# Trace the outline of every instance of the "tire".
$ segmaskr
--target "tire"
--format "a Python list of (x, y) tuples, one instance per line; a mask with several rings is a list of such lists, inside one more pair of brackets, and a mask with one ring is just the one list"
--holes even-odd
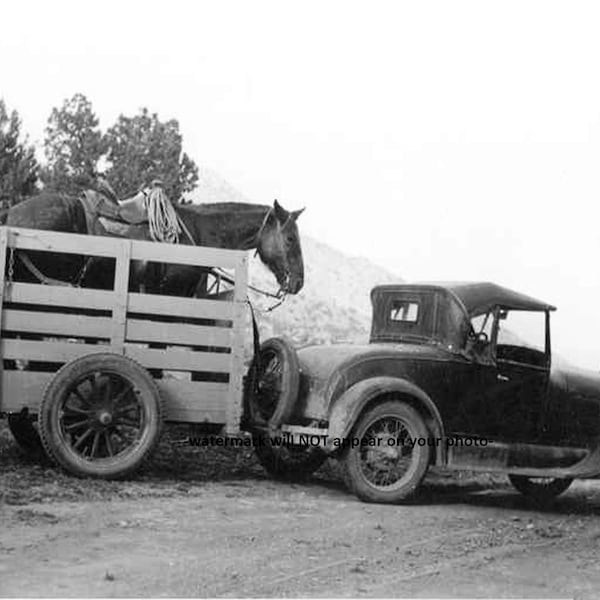
[(293, 413), (296, 400), (298, 395), (300, 376), (298, 358), (295, 350), (290, 342), (284, 338), (276, 337), (267, 340), (261, 345), (258, 357), (255, 356), (248, 372), (245, 394), (245, 421), (251, 431), (257, 426), (275, 429), (289, 421)]
[(42, 444), (38, 429), (32, 417), (27, 413), (19, 412), (21, 413), (12, 413), (8, 415), (8, 426), (17, 444), (24, 453), (30, 458), (37, 461), (43, 461), (48, 458)]
[(531, 477), (519, 475), (509, 474), (509, 479), (512, 484), (521, 494), (537, 503), (543, 504), (547, 503), (567, 490), (573, 480), (568, 478), (562, 479), (553, 478)]
[(313, 447), (291, 446), (277, 447), (271, 444), (269, 436), (253, 434), (255, 452), (260, 463), (267, 472), (275, 479), (287, 481), (303, 481), (309, 478), (326, 460), (327, 456), (321, 449)]
[(109, 479), (122, 478), (136, 470), (155, 448), (158, 443), (162, 428), (164, 411), (157, 386), (146, 370), (131, 359), (111, 353), (100, 353), (84, 356), (64, 365), (56, 374), (46, 389), (40, 408), (39, 418), (42, 443), (48, 455), (65, 470), (79, 477), (93, 477)]
[[(427, 471), (430, 459), (430, 449), (427, 443), (419, 446), (418, 442), (421, 438), (427, 442), (428, 432), (426, 425), (417, 411), (407, 404), (397, 400), (384, 402), (364, 411), (358, 419), (353, 429), (350, 440), (360, 440), (359, 446), (346, 448), (341, 458), (343, 464), (344, 478), (349, 489), (363, 501), (381, 503), (399, 503), (409, 500), (416, 491)], [(393, 480), (384, 484), (376, 481), (377, 472), (373, 472), (376, 461), (387, 469), (379, 468), (379, 473), (392, 473)], [(367, 440), (374, 440), (379, 446), (369, 446)], [(408, 464), (404, 467), (400, 461), (408, 456)], [(393, 474), (392, 469), (401, 466), (400, 472)], [(413, 447), (408, 443), (408, 439), (417, 440)], [(390, 432), (389, 425), (394, 425), (394, 429)], [(385, 424), (387, 431), (380, 431)], [(395, 443), (390, 443), (389, 439), (394, 439)]]

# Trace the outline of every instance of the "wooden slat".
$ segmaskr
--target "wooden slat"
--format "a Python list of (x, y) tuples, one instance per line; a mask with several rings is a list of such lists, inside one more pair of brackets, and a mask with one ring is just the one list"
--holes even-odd
[(233, 268), (239, 261), (241, 255), (245, 255), (245, 251), (222, 249), (181, 244), (177, 245), (135, 240), (132, 243), (132, 259), (200, 266), (228, 268)]
[(28, 407), (31, 412), (37, 412), (39, 406), (41, 402), (44, 391), (46, 387), (54, 375), (53, 373), (43, 373), (27, 371), (15, 371), (5, 370), (2, 382), (2, 394), (0, 404), (0, 411), (11, 412), (20, 411), (23, 407)]
[(197, 382), (181, 381), (169, 378), (156, 381), (168, 408), (168, 413), (172, 410), (192, 410), (196, 411), (215, 410), (224, 412), (227, 404), (228, 392), (228, 384), (224, 383), (204, 382)]
[[(209, 382), (194, 382), (180, 381), (173, 379), (156, 380), (167, 407), (167, 419), (178, 420), (182, 413), (186, 413), (191, 416), (193, 422), (205, 422), (207, 414), (211, 417), (211, 421), (224, 423), (227, 402), (228, 384), (224, 384)], [(26, 406), (33, 412), (37, 412), (44, 390), (55, 374), (27, 371), (6, 371), (2, 387), (2, 402), (0, 406), (0, 410), (8, 412), (20, 410)]]
[(9, 248), (23, 249), (107, 257), (115, 257), (119, 250), (119, 245), (132, 243), (132, 259), (152, 261), (164, 263), (184, 264), (213, 267), (232, 268), (238, 263), (245, 251), (214, 248), (179, 244), (171, 244), (138, 240), (132, 240), (106, 236), (96, 236), (12, 227), (7, 227)]
[(167, 416), (165, 420), (169, 421), (189, 423), (206, 423), (225, 424), (226, 420), (226, 411), (224, 406), (221, 408), (211, 408), (207, 409), (201, 408), (191, 409), (185, 408), (181, 409), (168, 406), (167, 409)]
[(234, 313), (234, 303), (230, 302), (201, 299), (172, 297), (147, 294), (129, 293), (129, 312), (165, 315), (175, 317), (232, 320)]
[[(221, 354), (205, 352), (196, 352), (184, 348), (149, 349), (127, 346), (124, 353), (147, 368), (188, 371), (206, 371), (229, 372), (231, 362), (229, 354)], [(102, 352), (115, 352), (114, 348), (106, 344), (85, 344), (57, 341), (42, 341), (3, 339), (0, 343), (1, 356), (5, 359), (21, 359), (62, 363), (84, 355)]]
[(25, 311), (10, 309), (5, 309), (2, 313), (2, 329), (17, 332), (28, 332), (49, 335), (58, 335), (75, 337), (108, 338), (110, 334), (111, 319), (106, 317), (100, 317), (55, 313), (31, 311)]
[(9, 246), (18, 249), (24, 249), (55, 252), (83, 255), (89, 255), (107, 257), (115, 257), (119, 245), (129, 241), (113, 237), (95, 236), (22, 228), (8, 227)]
[(222, 353), (221, 354), (205, 352), (195, 352), (191, 350), (179, 348), (169, 348), (165, 350), (159, 349), (150, 349), (128, 346), (125, 349), (125, 355), (135, 360), (145, 367), (151, 369), (158, 369), (188, 371), (192, 371), (229, 372), (231, 364), (230, 355)]
[(21, 283), (13, 283), (5, 286), (4, 302), (15, 302), (46, 305), (93, 309), (112, 310), (114, 295), (114, 291), (84, 289), (68, 287)]
[(128, 319), (126, 330), (126, 341), (157, 342), (168, 344), (207, 346), (230, 347), (232, 342), (232, 328), (227, 328), (193, 325), (178, 323), (168, 323), (153, 321), (133, 319)]
[[(13, 302), (90, 309), (112, 310), (116, 293), (112, 291), (21, 283), (13, 283), (5, 286), (4, 302)], [(164, 315), (171, 317), (196, 318), (232, 320), (234, 312), (233, 302), (133, 293), (129, 293), (128, 312)]]
[(95, 353), (111, 351), (110, 345), (102, 344), (93, 345), (61, 341), (39, 341), (7, 339), (2, 339), (0, 342), (0, 352), (3, 359), (22, 359), (36, 361), (45, 361), (50, 362), (63, 363), (82, 356)]

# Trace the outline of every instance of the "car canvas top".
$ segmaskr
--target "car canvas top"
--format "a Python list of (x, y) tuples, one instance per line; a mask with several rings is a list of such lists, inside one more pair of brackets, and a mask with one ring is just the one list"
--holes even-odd
[(438, 289), (447, 291), (454, 295), (464, 307), (467, 314), (471, 316), (482, 313), (496, 306), (514, 310), (545, 311), (552, 311), (557, 310), (554, 306), (526, 295), (501, 286), (491, 282), (423, 282), (412, 284), (391, 284), (376, 286), (371, 293), (372, 298), (377, 294), (384, 292), (399, 291), (416, 291), (430, 289)]

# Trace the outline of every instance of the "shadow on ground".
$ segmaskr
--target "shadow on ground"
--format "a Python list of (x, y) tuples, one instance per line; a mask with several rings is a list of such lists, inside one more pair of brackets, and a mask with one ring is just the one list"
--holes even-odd
[[(0, 421), (0, 503), (19, 505), (39, 502), (64, 501), (85, 501), (155, 497), (169, 497), (196, 493), (212, 483), (221, 482), (231, 486), (233, 493), (251, 495), (260, 488), (264, 493), (264, 486), (292, 486), (312, 494), (326, 494), (344, 501), (352, 500), (342, 481), (338, 465), (335, 461), (329, 461), (307, 482), (300, 484), (278, 483), (271, 480), (257, 461), (252, 448), (191, 447), (186, 442), (190, 433), (189, 426), (173, 425), (167, 427), (157, 451), (139, 471), (128, 479), (119, 481), (108, 481), (74, 478), (47, 461), (40, 463), (27, 457), (14, 442), (5, 421)], [(504, 476), (465, 472), (454, 472), (442, 469), (431, 469), (413, 503), (418, 504), (462, 504), (482, 507), (540, 511), (558, 514), (600, 514), (600, 483), (574, 483), (573, 490), (546, 506), (535, 505), (514, 491)]]

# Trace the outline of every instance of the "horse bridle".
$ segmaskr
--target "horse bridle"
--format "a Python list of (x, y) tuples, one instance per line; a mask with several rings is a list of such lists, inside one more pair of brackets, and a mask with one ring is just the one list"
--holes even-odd
[[(290, 271), (286, 258), (286, 263), (284, 267), (284, 280), (279, 289), (275, 295), (267, 293), (264, 294), (281, 300), (280, 301), (268, 310), (272, 310), (281, 304), (285, 299), (288, 294), (287, 287), (289, 285)], [(265, 229), (270, 217), (274, 212), (274, 207), (269, 207), (257, 232), (254, 237), (256, 248), (254, 253), (254, 257), (258, 256), (259, 253), (260, 239)], [(291, 217), (291, 214), (280, 228), (283, 229), (286, 227)], [(250, 287), (255, 291), (260, 291), (255, 288)]]

